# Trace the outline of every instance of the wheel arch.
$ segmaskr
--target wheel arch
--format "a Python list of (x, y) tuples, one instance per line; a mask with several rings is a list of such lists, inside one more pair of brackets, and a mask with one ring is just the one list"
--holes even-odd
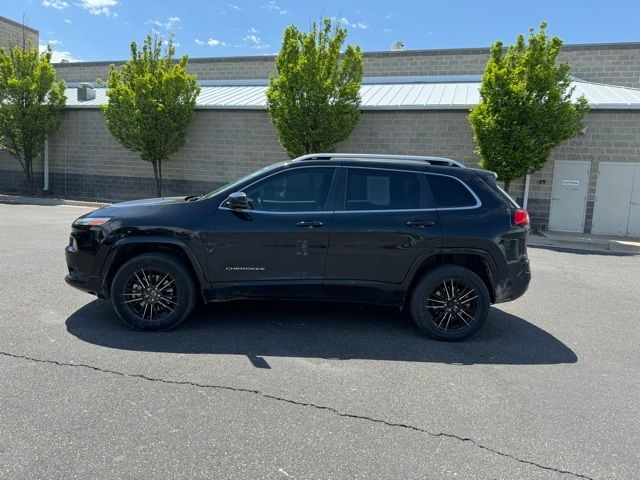
[(198, 283), (202, 292), (206, 283), (204, 272), (200, 263), (190, 247), (178, 239), (161, 237), (127, 237), (116, 242), (113, 246), (106, 259), (102, 269), (102, 278), (103, 276), (102, 289), (104, 298), (110, 298), (111, 283), (115, 274), (122, 265), (127, 261), (136, 256), (147, 253), (164, 253), (172, 256), (178, 259), (186, 266), (193, 276), (194, 280)]
[(438, 254), (434, 254), (416, 261), (410, 273), (403, 284), (404, 296), (403, 295), (402, 309), (406, 306), (408, 299), (412, 291), (421, 278), (428, 272), (443, 265), (458, 265), (467, 268), (475, 273), (483, 280), (489, 292), (491, 303), (495, 303), (496, 299), (496, 280), (500, 277), (492, 257), (488, 252), (482, 250), (468, 249), (451, 249)]

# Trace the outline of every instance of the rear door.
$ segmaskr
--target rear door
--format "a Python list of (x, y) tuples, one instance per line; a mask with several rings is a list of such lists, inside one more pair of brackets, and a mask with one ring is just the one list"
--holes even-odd
[[(295, 167), (276, 173), (249, 186), (244, 189), (252, 208), (247, 210), (231, 210), (223, 204), (214, 215), (211, 236), (213, 247), (209, 256), (209, 267), (214, 283), (234, 283), (233, 294), (262, 295), (281, 294), (285, 296), (294, 296), (306, 290), (313, 294), (320, 295), (333, 213), (332, 188), (336, 167)], [(287, 284), (295, 284), (301, 288), (295, 292), (280, 287)]]
[(325, 288), (328, 294), (335, 297), (367, 298), (373, 296), (381, 301), (386, 295), (392, 296), (416, 259), (426, 252), (438, 253), (441, 243), (441, 230), (438, 215), (423, 174), (412, 171), (363, 167), (344, 167), (341, 193), (337, 201), (325, 271)]

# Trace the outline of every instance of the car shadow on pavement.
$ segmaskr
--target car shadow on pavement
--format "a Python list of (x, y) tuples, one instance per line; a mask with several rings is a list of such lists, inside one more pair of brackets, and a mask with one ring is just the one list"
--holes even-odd
[(270, 302), (242, 301), (198, 306), (190, 318), (175, 330), (159, 333), (134, 331), (120, 323), (109, 301), (95, 300), (76, 311), (66, 321), (67, 330), (81, 340), (105, 347), (128, 350), (177, 353), (246, 355), (257, 368), (270, 368), (264, 357), (300, 357), (334, 359), (362, 359), (459, 364), (547, 364), (576, 363), (577, 357), (571, 349), (552, 335), (525, 320), (496, 308), (491, 308), (487, 322), (480, 332), (466, 341), (454, 343), (436, 341), (421, 334), (411, 321), (408, 315), (393, 308), (354, 304), (306, 302)]

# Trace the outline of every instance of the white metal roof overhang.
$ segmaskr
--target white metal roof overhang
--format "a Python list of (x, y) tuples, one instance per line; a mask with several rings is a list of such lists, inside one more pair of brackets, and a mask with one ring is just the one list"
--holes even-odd
[[(360, 90), (362, 110), (468, 110), (479, 102), (480, 77), (464, 75), (459, 76), (425, 77), (372, 77), (364, 79)], [(196, 109), (240, 109), (261, 110), (266, 108), (266, 80), (234, 80), (229, 81), (201, 81), (201, 94), (197, 98)], [(576, 78), (573, 83), (575, 87), (574, 98), (584, 95), (592, 109), (609, 109), (640, 110), (640, 89), (587, 82)], [(102, 87), (95, 87), (95, 99), (84, 101), (77, 100), (77, 84), (69, 84), (66, 92), (68, 108), (97, 108), (102, 104), (107, 102), (106, 89)]]

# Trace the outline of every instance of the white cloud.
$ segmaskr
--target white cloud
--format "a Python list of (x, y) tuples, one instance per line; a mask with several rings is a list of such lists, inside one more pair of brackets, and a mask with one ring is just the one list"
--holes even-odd
[(117, 13), (113, 12), (112, 8), (119, 4), (119, 0), (81, 0), (77, 5), (81, 8), (88, 11), (91, 15), (104, 15), (108, 17), (117, 17)]
[(50, 40), (46, 43), (49, 45), (53, 46), (62, 44), (62, 42), (54, 39), (55, 40)]
[[(173, 45), (175, 49), (177, 49), (179, 48), (181, 44), (178, 42), (173, 42)], [(168, 40), (163, 40), (162, 43), (163, 45), (168, 46), (169, 42)]]
[(209, 38), (207, 42), (206, 43), (210, 46), (228, 46), (228, 44), (226, 42), (218, 40), (218, 39)]
[(266, 6), (265, 8), (269, 11), (272, 11), (282, 15), (286, 15), (288, 13), (287, 10), (283, 9), (278, 5), (276, 0), (270, 0)]
[(197, 44), (200, 45), (204, 45), (205, 42), (202, 40), (197, 38), (193, 41)]
[(384, 18), (385, 20), (389, 20), (394, 17), (398, 16), (398, 14), (394, 13), (387, 13)]
[(242, 8), (235, 4), (231, 3), (229, 3), (228, 6), (233, 9), (237, 11), (242, 11)]
[(363, 22), (349, 22), (349, 20), (345, 17), (343, 17), (339, 19), (340, 23), (352, 28), (357, 29), (368, 29), (369, 25)]
[(66, 19), (65, 18), (64, 23), (68, 24), (72, 24), (72, 21), (70, 19)]
[(244, 40), (247, 41), (254, 43), (256, 45), (260, 45), (261, 43), (261, 42), (260, 38), (255, 35), (248, 35), (244, 37)]
[(168, 17), (165, 21), (155, 20), (150, 20), (147, 22), (153, 25), (170, 30), (180, 22), (181, 20), (180, 18), (176, 16), (171, 16), (173, 17)]
[[(252, 45), (249, 46), (253, 49), (263, 49), (270, 48), (270, 44), (263, 44), (261, 38), (256, 35), (257, 31), (254, 27), (248, 30), (249, 34), (242, 38), (246, 42), (250, 42)], [(234, 45), (237, 47), (246, 47), (246, 45)]]
[(61, 10), (66, 8), (69, 7), (69, 3), (65, 1), (61, 0), (43, 0), (42, 5), (46, 7), (50, 7), (56, 9)]
[[(71, 52), (52, 49), (52, 55), (51, 59), (52, 63), (59, 63), (63, 60), (66, 60), (70, 62), (77, 62), (82, 60), (75, 57), (70, 53)], [(42, 53), (47, 49), (47, 45), (39, 44), (39, 51)]]

